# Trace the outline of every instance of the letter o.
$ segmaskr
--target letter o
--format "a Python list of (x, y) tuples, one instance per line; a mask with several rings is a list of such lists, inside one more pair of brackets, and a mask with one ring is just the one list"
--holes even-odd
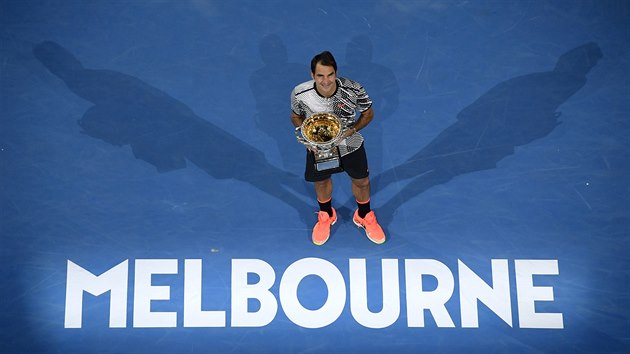
[[(334, 322), (341, 314), (345, 306), (346, 296), (346, 288), (343, 276), (337, 267), (331, 263), (325, 260), (317, 258), (305, 258), (297, 261), (290, 265), (285, 271), (280, 282), (279, 295), (282, 308), (285, 313), (290, 320), (297, 325), (307, 328), (320, 328), (328, 325)], [(310, 275), (314, 275), (320, 277), (326, 284), (328, 291), (328, 295), (325, 303), (319, 309), (311, 310), (303, 307), (298, 298), (297, 293), (298, 287), (302, 279)]]

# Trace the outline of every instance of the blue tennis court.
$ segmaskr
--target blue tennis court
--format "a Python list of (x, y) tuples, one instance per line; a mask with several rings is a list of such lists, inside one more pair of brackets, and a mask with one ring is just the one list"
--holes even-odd
[[(2, 300), (0, 353), (629, 353), (630, 347), (630, 2), (622, 0), (433, 1), (429, 0), (302, 1), (124, 0), (0, 0), (1, 51), (0, 208)], [(383, 245), (372, 244), (351, 220), (356, 206), (347, 175), (334, 174), (333, 203), (339, 218), (326, 245), (314, 246), (310, 238), (319, 210), (312, 185), (304, 180), (304, 147), (297, 142), (290, 119), (290, 90), (310, 78), (310, 58), (324, 50), (332, 51), (339, 65), (337, 75), (361, 82), (373, 101), (374, 121), (362, 131), (370, 165), (371, 205), (388, 237)]]

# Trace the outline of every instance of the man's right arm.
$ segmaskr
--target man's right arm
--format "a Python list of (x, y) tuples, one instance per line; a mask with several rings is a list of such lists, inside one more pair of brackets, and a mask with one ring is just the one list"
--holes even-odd
[[(299, 115), (292, 111), (291, 114), (291, 120), (294, 125), (296, 128), (301, 126), (305, 118), (304, 117)], [(306, 146), (307, 149), (311, 151), (313, 151), (310, 147)]]
[(304, 121), (304, 117), (296, 114), (295, 112), (291, 112), (291, 120), (295, 127), (297, 127), (301, 126), (303, 121)]

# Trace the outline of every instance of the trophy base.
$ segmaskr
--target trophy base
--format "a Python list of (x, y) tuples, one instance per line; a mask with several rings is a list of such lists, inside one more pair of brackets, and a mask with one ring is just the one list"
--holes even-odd
[(316, 161), (315, 163), (315, 167), (316, 171), (321, 172), (329, 170), (336, 169), (340, 167), (340, 163), (339, 159), (327, 159), (329, 160)]
[(340, 162), (340, 157), (339, 152), (337, 147), (333, 148), (333, 149), (322, 154), (315, 153), (315, 171), (320, 172), (324, 172), (333, 173), (343, 171)]

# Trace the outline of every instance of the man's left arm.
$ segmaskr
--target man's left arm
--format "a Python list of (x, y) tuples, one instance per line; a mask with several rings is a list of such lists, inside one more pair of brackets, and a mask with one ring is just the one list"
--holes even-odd
[(372, 108), (373, 107), (371, 107), (366, 110), (362, 112), (352, 128), (348, 129), (346, 133), (345, 132), (346, 137), (350, 136), (367, 126), (372, 120), (374, 116), (374, 112)]

